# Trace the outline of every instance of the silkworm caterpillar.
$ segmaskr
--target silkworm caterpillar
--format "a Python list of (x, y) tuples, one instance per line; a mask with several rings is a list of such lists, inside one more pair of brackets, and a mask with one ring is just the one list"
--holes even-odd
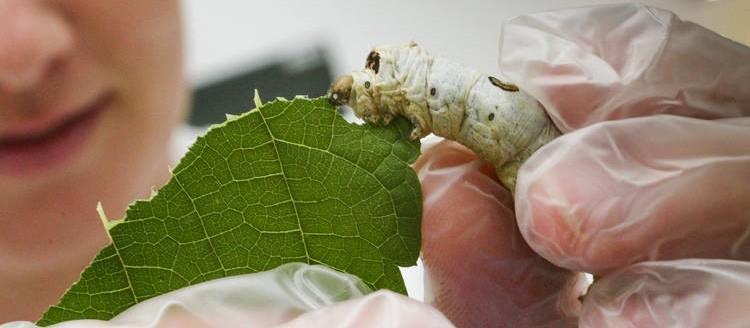
[(369, 122), (387, 124), (397, 115), (407, 117), (415, 126), (410, 136), (414, 139), (424, 137), (430, 133), (459, 142), (471, 149), (482, 159), (494, 165), (499, 179), (505, 187), (514, 192), (517, 172), (522, 163), (543, 145), (561, 135), (541, 105), (533, 98), (514, 85), (442, 58), (432, 56), (416, 43), (412, 42), (408, 44), (375, 47), (367, 57), (365, 68), (340, 77), (332, 84), (328, 96), (333, 105), (349, 105), (357, 116)]

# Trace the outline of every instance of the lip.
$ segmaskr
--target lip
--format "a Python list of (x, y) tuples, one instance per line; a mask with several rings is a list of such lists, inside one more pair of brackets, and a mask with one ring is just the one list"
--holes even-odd
[(39, 123), (28, 123), (24, 126), (17, 126), (0, 135), (0, 175), (24, 176), (41, 174), (49, 170), (63, 165), (73, 158), (75, 154), (81, 151), (92, 135), (102, 112), (109, 107), (115, 98), (113, 92), (105, 92), (78, 110), (73, 111), (74, 114), (49, 120)]

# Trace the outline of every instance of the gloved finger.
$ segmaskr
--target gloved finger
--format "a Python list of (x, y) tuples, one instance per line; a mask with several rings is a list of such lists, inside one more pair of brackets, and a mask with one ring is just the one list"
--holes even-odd
[(422, 226), (422, 257), (425, 268), (425, 300), (439, 309), (456, 325), (462, 327), (551, 327), (574, 326), (579, 308), (577, 297), (582, 291), (578, 275), (554, 266), (537, 255), (526, 245), (519, 233), (513, 216), (511, 195), (496, 181), (494, 169), (481, 163), (470, 150), (456, 143), (445, 141), (425, 151), (416, 164), (424, 195), (424, 208)]
[(750, 321), (750, 262), (692, 259), (675, 261), (640, 263), (626, 269), (604, 277), (596, 282), (585, 298), (579, 327), (745, 327)]
[(674, 116), (662, 115), (600, 123), (565, 135), (545, 146), (532, 156), (519, 172), (517, 191), (517, 218), (521, 232), (533, 249), (556, 265), (579, 271), (603, 273), (640, 261), (686, 258), (717, 258), (750, 260), (750, 175), (750, 117), (710, 121)]
[(364, 297), (346, 301), (314, 311), (305, 313), (293, 320), (277, 327), (281, 328), (300, 327), (398, 327), (454, 327), (447, 318), (434, 308), (426, 304), (392, 292), (383, 290), (368, 295)]
[(500, 65), (502, 74), (541, 102), (562, 132), (568, 132), (600, 121), (657, 114), (671, 114), (711, 119), (746, 116), (750, 115), (750, 49), (691, 22), (683, 21), (671, 12), (638, 4), (619, 4), (546, 12), (520, 16), (503, 24), (500, 42)]

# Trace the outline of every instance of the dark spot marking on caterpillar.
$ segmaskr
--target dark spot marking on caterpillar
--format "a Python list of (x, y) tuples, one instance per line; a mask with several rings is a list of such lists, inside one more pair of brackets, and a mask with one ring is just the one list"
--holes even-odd
[(509, 83), (502, 82), (502, 81), (492, 76), (489, 76), (489, 81), (494, 85), (500, 88), (505, 91), (511, 92), (515, 92), (519, 91), (519, 89), (516, 85)]
[(436, 88), (432, 87), (430, 90), (430, 94), (431, 96), (435, 96), (436, 94)]
[(364, 87), (367, 89), (369, 89), (371, 84), (370, 81), (365, 81), (364, 83)]
[(377, 51), (372, 51), (368, 54), (366, 62), (366, 68), (371, 69), (377, 74), (379, 71), (380, 59), (380, 55)]
[(495, 114), (494, 113), (490, 113), (488, 117), (489, 122), (490, 121), (493, 121), (495, 117)]

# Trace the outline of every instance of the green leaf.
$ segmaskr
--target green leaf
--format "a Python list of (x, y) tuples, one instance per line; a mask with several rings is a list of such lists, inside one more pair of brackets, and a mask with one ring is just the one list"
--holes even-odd
[(320, 263), (356, 275), (375, 289), (385, 288), (404, 293), (405, 288), (397, 266), (416, 265), (420, 241), (421, 191), (415, 172), (408, 166), (418, 157), (419, 143), (408, 139), (411, 125), (404, 120), (395, 121), (386, 128), (347, 123), (324, 98), (310, 100), (298, 98), (291, 101), (278, 100), (216, 126), (196, 142), (174, 170), (172, 180), (149, 200), (133, 203), (126, 212), (126, 220), (108, 230), (113, 243), (102, 250), (60, 302), (46, 312), (39, 324), (46, 325), (68, 320), (86, 318), (107, 320), (136, 303), (173, 290), (220, 277), (268, 270), (288, 262)]

